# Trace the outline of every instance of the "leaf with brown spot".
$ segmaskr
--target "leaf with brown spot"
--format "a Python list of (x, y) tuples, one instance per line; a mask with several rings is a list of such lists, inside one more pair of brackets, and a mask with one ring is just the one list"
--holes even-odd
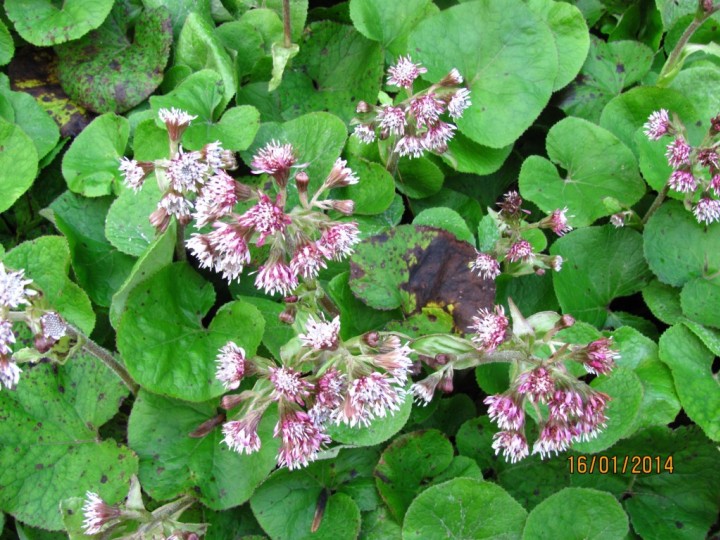
[(407, 314), (420, 312), (424, 306), (431, 305), (444, 308), (452, 315), (456, 329), (463, 333), (472, 323), (472, 317), (478, 309), (492, 307), (495, 296), (495, 285), (493, 281), (483, 279), (472, 272), (469, 265), (476, 255), (474, 247), (466, 242), (460, 241), (447, 231), (424, 226), (403, 225), (386, 233), (368, 238), (358, 245), (351, 264), (350, 288), (357, 297), (374, 309), (387, 310), (399, 307)]

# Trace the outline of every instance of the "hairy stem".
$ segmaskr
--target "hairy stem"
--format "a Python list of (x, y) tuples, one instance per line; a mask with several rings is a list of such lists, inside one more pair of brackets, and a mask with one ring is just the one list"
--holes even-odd
[(283, 0), (283, 15), (284, 37), (284, 46), (286, 49), (291, 47), (292, 43), (291, 27), (290, 12), (290, 0)]
[(393, 148), (388, 158), (386, 165), (386, 169), (394, 178), (396, 175), (400, 156), (398, 152)]
[(643, 218), (642, 219), (642, 224), (645, 225), (649, 219), (661, 205), (666, 197), (669, 189), (667, 184), (663, 189), (657, 196)]
[(114, 358), (113, 354), (109, 351), (96, 343), (74, 326), (68, 324), (68, 333), (74, 336), (83, 342), (82, 350), (97, 358), (101, 361), (110, 369), (117, 374), (133, 395), (136, 395), (139, 389), (139, 385), (134, 380), (124, 366)]

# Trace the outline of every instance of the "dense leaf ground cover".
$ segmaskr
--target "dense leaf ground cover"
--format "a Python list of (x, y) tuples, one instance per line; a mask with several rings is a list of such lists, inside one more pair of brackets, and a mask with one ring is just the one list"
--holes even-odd
[(288, 0), (5, 0), (0, 18), (0, 538), (271, 539), (597, 538), (700, 539), (720, 535), (720, 384), (720, 128), (719, 3), (715, 0), (350, 0), (345, 2)]

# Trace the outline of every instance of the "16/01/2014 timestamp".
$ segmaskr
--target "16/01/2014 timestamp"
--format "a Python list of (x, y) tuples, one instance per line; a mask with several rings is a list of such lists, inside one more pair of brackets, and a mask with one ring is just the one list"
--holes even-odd
[(592, 474), (596, 472), (602, 474), (658, 474), (666, 472), (672, 474), (674, 470), (673, 456), (662, 457), (645, 455), (631, 456), (608, 456), (602, 455), (584, 456), (568, 456), (569, 470), (570, 474)]

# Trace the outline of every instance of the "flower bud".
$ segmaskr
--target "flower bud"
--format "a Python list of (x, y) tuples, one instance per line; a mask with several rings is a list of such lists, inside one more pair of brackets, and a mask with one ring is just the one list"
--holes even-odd
[(372, 109), (370, 105), (364, 101), (361, 101), (357, 104), (356, 109), (356, 113), (359, 114), (364, 114), (369, 113)]
[(213, 429), (219, 425), (222, 425), (225, 421), (226, 417), (224, 413), (221, 413), (210, 419), (202, 423), (194, 430), (187, 435), (191, 438), (202, 438), (209, 434)]
[(308, 174), (304, 171), (299, 171), (295, 176), (295, 180), (298, 191), (302, 193), (306, 193), (308, 188), (309, 182), (309, 178)]
[(561, 317), (559, 324), (562, 328), (568, 328), (574, 325), (575, 323), (575, 318), (568, 314), (566, 314)]
[(456, 68), (454, 68), (439, 82), (440, 86), (450, 87), (455, 86), (462, 84), (464, 80), (462, 76)]
[(298, 301), (299, 297), (296, 295), (292, 295), (284, 298), (283, 301), (285, 303), (295, 303)]
[(284, 323), (289, 325), (294, 323), (295, 319), (295, 307), (289, 307), (279, 314), (279, 320)]
[(241, 403), (244, 398), (243, 394), (230, 394), (222, 397), (221, 403), (221, 407), (225, 410), (230, 410), (236, 407)]
[(363, 341), (371, 347), (378, 347), (380, 341), (380, 337), (378, 332), (370, 332), (363, 335)]
[(347, 216), (353, 215), (354, 209), (354, 201), (350, 200), (336, 200), (331, 203), (333, 209)]

